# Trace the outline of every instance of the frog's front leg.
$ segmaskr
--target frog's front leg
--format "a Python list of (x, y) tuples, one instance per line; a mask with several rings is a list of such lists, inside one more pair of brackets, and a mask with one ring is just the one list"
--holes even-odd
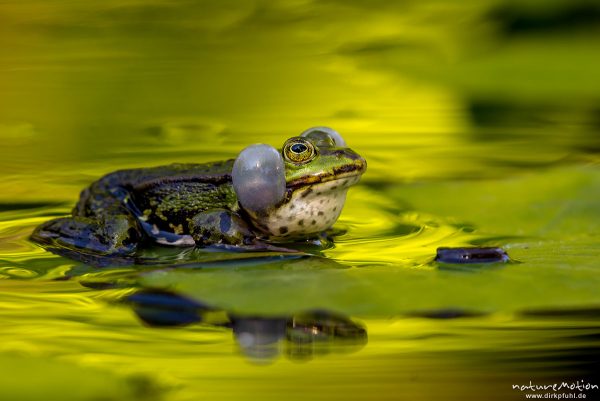
[(239, 215), (229, 210), (223, 209), (209, 209), (196, 215), (190, 220), (189, 227), (189, 231), (196, 244), (205, 246), (218, 244), (231, 245), (249, 245), (253, 244), (256, 237), (247, 224)]
[(35, 241), (42, 244), (53, 246), (58, 254), (62, 250), (97, 254), (104, 256), (123, 256), (132, 254), (136, 249), (138, 243), (143, 236), (134, 217), (129, 215), (119, 214), (112, 216), (104, 216), (95, 218), (78, 216), (53, 219), (36, 228), (31, 237)]

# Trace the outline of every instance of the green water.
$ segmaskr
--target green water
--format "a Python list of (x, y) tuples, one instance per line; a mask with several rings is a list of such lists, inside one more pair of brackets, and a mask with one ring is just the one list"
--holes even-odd
[[(34, 1), (0, 3), (0, 400), (104, 400), (367, 399), (400, 400), (525, 399), (513, 384), (583, 381), (599, 385), (600, 337), (600, 168), (600, 55), (597, 48), (599, 8), (593, 1), (469, 1), (457, 2), (261, 1), (187, 2), (135, 1)], [(33, 227), (53, 217), (68, 214), (82, 189), (97, 177), (117, 169), (180, 162), (204, 162), (232, 157), (247, 144), (261, 142), (280, 147), (284, 140), (315, 124), (333, 126), (368, 163), (368, 171), (352, 190), (336, 229), (335, 247), (309, 257), (161, 249), (146, 250), (154, 265), (97, 269), (56, 256), (27, 241)], [(502, 246), (513, 260), (508, 264), (450, 265), (433, 262), (438, 246)], [(166, 315), (182, 317), (186, 311), (204, 320), (180, 326), (156, 327), (159, 311), (132, 301), (142, 294), (166, 294), (180, 303)], [(600, 398), (598, 390), (586, 392), (588, 400)], [(254, 344), (244, 332), (254, 332)]]

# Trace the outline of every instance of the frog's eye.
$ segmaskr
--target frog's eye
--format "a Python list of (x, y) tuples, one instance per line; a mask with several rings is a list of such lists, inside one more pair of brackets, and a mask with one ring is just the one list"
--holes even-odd
[(287, 160), (297, 164), (302, 164), (308, 162), (313, 159), (316, 155), (315, 146), (309, 141), (299, 137), (295, 137), (290, 139), (285, 142), (283, 149), (283, 155)]
[(319, 126), (310, 128), (304, 131), (300, 136), (310, 139), (319, 147), (325, 146), (346, 147), (346, 143), (340, 134), (336, 131), (328, 127)]
[(239, 201), (245, 209), (256, 211), (261, 211), (265, 210), (281, 201), (285, 194), (286, 185), (285, 178), (285, 169), (283, 160), (278, 150), (268, 145), (259, 144), (252, 145), (242, 150), (235, 161), (232, 170), (232, 183)]

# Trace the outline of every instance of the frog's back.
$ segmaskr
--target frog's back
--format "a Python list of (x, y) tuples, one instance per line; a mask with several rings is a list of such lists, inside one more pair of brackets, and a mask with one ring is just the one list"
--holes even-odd
[(119, 170), (106, 175), (93, 184), (98, 184), (105, 189), (121, 187), (133, 190), (143, 190), (147, 188), (178, 181), (188, 181), (222, 183), (221, 182), (231, 181), (231, 172), (234, 160), (230, 160), (200, 164), (194, 163), (174, 163), (169, 165), (146, 168), (142, 168)]
[(148, 168), (121, 170), (108, 174), (95, 182), (83, 192), (74, 213), (80, 215), (95, 214), (96, 210), (107, 208), (105, 202), (117, 201), (122, 208), (137, 216), (150, 231), (172, 232), (178, 234), (187, 234), (189, 221), (195, 215), (206, 210), (214, 208), (234, 209), (238, 203), (231, 182), (232, 159), (227, 161), (202, 164), (177, 164)]

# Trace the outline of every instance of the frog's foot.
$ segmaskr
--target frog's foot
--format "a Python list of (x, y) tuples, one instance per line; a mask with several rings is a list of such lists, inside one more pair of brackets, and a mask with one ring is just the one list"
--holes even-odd
[(205, 246), (221, 244), (238, 246), (243, 245), (251, 245), (255, 236), (241, 217), (235, 213), (225, 209), (210, 209), (193, 217), (189, 225), (189, 230), (192, 237), (197, 245)]
[(189, 228), (196, 245), (203, 246), (209, 246), (230, 251), (244, 251), (267, 252), (292, 253), (299, 253), (299, 251), (261, 241), (250, 229), (245, 221), (237, 214), (225, 209), (213, 209), (200, 213), (191, 220)]
[(37, 227), (30, 237), (33, 241), (49, 247), (51, 251), (60, 254), (67, 254), (71, 257), (81, 254), (83, 256), (74, 258), (87, 262), (86, 254), (110, 257), (117, 257), (133, 255), (142, 236), (134, 218), (126, 215), (117, 215), (109, 218), (95, 219), (84, 217), (72, 217), (60, 218), (49, 221)]

